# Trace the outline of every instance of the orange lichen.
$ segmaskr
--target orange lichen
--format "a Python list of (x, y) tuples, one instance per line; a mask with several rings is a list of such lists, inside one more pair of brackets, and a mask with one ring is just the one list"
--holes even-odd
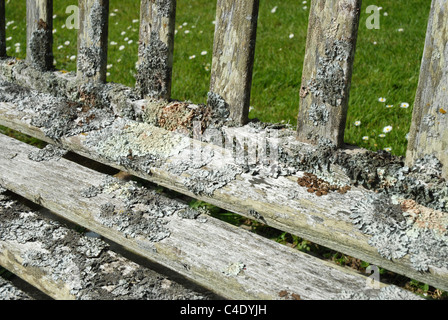
[(446, 214), (440, 211), (425, 207), (416, 203), (414, 200), (408, 200), (410, 199), (401, 201), (401, 207), (403, 211), (408, 213), (416, 226), (423, 229), (431, 229), (443, 233), (447, 231), (447, 219)]

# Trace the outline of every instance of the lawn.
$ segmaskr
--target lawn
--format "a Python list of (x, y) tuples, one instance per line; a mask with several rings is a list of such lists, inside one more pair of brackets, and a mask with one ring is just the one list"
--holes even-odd
[[(412, 113), (412, 107), (416, 91), (430, 4), (429, 0), (364, 0), (356, 54), (345, 137), (347, 143), (359, 145), (372, 150), (386, 149), (397, 155), (404, 155), (407, 143), (406, 136), (409, 130)], [(305, 46), (310, 1), (286, 0), (262, 0), (260, 6), (250, 116), (266, 122), (288, 122), (295, 126), (299, 105), (299, 91)], [(211, 57), (212, 51), (216, 0), (178, 0), (177, 9), (172, 98), (199, 103), (205, 103), (209, 85)], [(135, 64), (137, 60), (139, 20), (139, 0), (110, 0), (110, 7), (108, 73), (108, 81), (134, 86)], [(76, 0), (54, 1), (54, 45), (55, 67), (75, 72), (76, 66), (76, 30), (65, 27), (71, 12), (65, 12), (68, 6), (77, 4)], [(6, 7), (8, 55), (25, 58), (26, 47), (25, 30), (25, 0), (6, 0)], [(370, 4), (381, 6), (380, 29), (368, 29), (365, 22), (371, 14), (365, 11)], [(389, 127), (388, 133), (383, 132), (384, 127)], [(386, 102), (380, 102), (378, 98), (385, 98)]]

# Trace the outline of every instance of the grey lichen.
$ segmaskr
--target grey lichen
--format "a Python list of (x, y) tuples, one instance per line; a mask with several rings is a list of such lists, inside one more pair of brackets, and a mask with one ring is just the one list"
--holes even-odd
[[(173, 14), (172, 8), (173, 6), (172, 4), (174, 0), (160, 0), (156, 2), (157, 8), (157, 14), (163, 17), (168, 17)], [(175, 3), (174, 6), (175, 8)]]
[(169, 163), (165, 166), (169, 172), (173, 174), (179, 175), (186, 171), (190, 169), (199, 169), (205, 166), (210, 163), (213, 159), (214, 154), (213, 150), (206, 152), (202, 148), (197, 150), (197, 152), (192, 148), (188, 154), (189, 158), (177, 160)]
[(409, 213), (403, 211), (403, 206), (398, 203), (393, 203), (390, 197), (383, 194), (376, 194), (372, 193), (360, 201), (352, 208), (350, 217), (355, 225), (364, 233), (370, 235), (369, 244), (377, 248), (380, 255), (387, 259), (399, 259), (409, 254), (412, 265), (418, 271), (428, 271), (430, 266), (442, 268), (448, 268), (448, 247), (447, 243), (448, 237), (448, 219), (442, 220), (437, 224), (437, 228), (427, 225), (422, 226), (416, 223)]
[(56, 97), (49, 94), (41, 93), (6, 82), (1, 82), (0, 91), (0, 101), (14, 103), (18, 109), (26, 114), (23, 120), (33, 125), (42, 129), (45, 135), (52, 139), (57, 140), (64, 136), (71, 136), (108, 126), (116, 119), (111, 110), (103, 108), (94, 108), (76, 101), (71, 101), (61, 97)]
[(45, 23), (41, 20), (42, 27), (34, 31), (31, 36), (29, 42), (31, 56), (28, 57), (34, 68), (43, 71), (49, 70), (52, 65), (53, 67), (53, 56), (51, 48), (52, 46), (52, 31), (47, 28)]
[[(130, 181), (126, 182), (110, 177), (101, 182), (98, 186), (92, 186), (82, 191), (82, 195), (89, 198), (94, 197), (102, 193), (107, 194), (115, 199), (119, 199), (119, 203), (105, 203), (101, 205), (101, 210), (95, 215), (95, 219), (105, 226), (119, 231), (128, 237), (135, 238), (143, 238), (149, 241), (157, 242), (162, 240), (170, 235), (170, 231), (166, 226), (167, 221), (165, 218), (177, 212), (188, 209), (188, 206), (171, 200), (156, 192), (137, 185), (136, 181)], [(195, 211), (190, 209), (190, 213)]]
[(208, 127), (213, 128), (218, 128), (225, 124), (231, 126), (233, 122), (230, 116), (230, 108), (228, 104), (222, 96), (216, 93), (212, 92), (207, 92), (207, 106), (210, 107), (211, 113), (211, 118), (214, 121), (209, 121)]
[(28, 156), (29, 159), (37, 162), (53, 160), (57, 160), (64, 156), (64, 155), (69, 151), (63, 148), (52, 144), (48, 144), (42, 149), (29, 153)]
[(422, 300), (424, 299), (408, 291), (398, 287), (394, 285), (390, 285), (377, 290), (372, 289), (368, 293), (349, 291), (343, 291), (337, 298), (341, 300)]
[(244, 263), (240, 262), (233, 262), (235, 263), (231, 263), (221, 272), (227, 276), (235, 277), (237, 276), (245, 270), (246, 266)]
[(33, 300), (32, 299), (28, 294), (14, 286), (12, 283), (0, 277), (0, 300), (16, 300)]
[(309, 114), (309, 120), (313, 122), (314, 126), (318, 126), (319, 124), (323, 124), (329, 121), (329, 113), (325, 105), (326, 104), (319, 104), (313, 103), (310, 107), (308, 112)]
[(158, 32), (155, 30), (151, 32), (149, 44), (141, 43), (139, 49), (139, 62), (137, 67), (136, 84), (136, 89), (141, 93), (142, 97), (147, 97), (160, 99), (161, 98), (167, 99), (170, 93), (171, 73), (171, 66), (169, 60), (169, 50), (167, 44), (160, 40)]
[(112, 125), (88, 134), (85, 141), (85, 145), (92, 148), (98, 154), (108, 160), (121, 165), (129, 169), (138, 170), (150, 174), (152, 168), (161, 166), (166, 160), (170, 156), (176, 155), (182, 150), (188, 147), (189, 141), (184, 137), (143, 123), (129, 122), (121, 118), (117, 118)]
[(243, 172), (241, 168), (237, 166), (229, 164), (225, 164), (224, 166), (210, 170), (200, 170), (190, 169), (186, 171), (186, 175), (183, 179), (183, 183), (188, 189), (190, 191), (197, 195), (203, 195), (212, 196), (215, 190), (219, 189), (223, 187), (236, 178), (237, 175)]
[[(48, 281), (53, 281), (68, 288), (70, 293), (75, 299), (84, 300), (115, 300), (130, 299), (134, 300), (163, 299), (169, 300), (178, 299), (207, 299), (207, 295), (187, 288), (149, 269), (128, 260), (109, 250), (109, 245), (99, 238), (85, 237), (80, 233), (65, 227), (59, 223), (40, 216), (23, 205), (7, 198), (0, 200), (0, 241), (4, 243), (13, 242), (17, 246), (22, 247), (20, 260), (23, 266), (43, 271)], [(0, 296), (11, 291), (0, 282)]]
[(84, 76), (91, 77), (95, 76), (101, 69), (101, 52), (100, 48), (96, 47), (80, 47), (78, 55), (77, 64), (78, 69)]
[(309, 91), (316, 97), (320, 98), (321, 101), (335, 107), (340, 106), (345, 94), (345, 87), (347, 75), (344, 73), (343, 65), (347, 60), (350, 54), (351, 47), (350, 43), (340, 40), (335, 40), (337, 41), (327, 43), (324, 56), (319, 57), (318, 66), (316, 77), (308, 82)]

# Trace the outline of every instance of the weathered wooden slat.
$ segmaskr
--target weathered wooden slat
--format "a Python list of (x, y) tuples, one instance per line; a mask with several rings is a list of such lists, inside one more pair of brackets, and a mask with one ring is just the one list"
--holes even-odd
[(151, 0), (142, 0), (140, 8), (140, 36), (139, 52), (136, 83), (136, 88), (143, 97), (169, 100), (171, 93), (172, 71), (173, 61), (174, 39), (176, 4), (176, 0), (163, 1), (159, 0), (155, 1)]
[(108, 31), (109, 0), (79, 0), (79, 19), (78, 44), (77, 67), (77, 77), (82, 82), (105, 82), (107, 69)]
[(53, 32), (53, 0), (27, 0), (27, 61), (39, 70), (44, 71), (51, 69), (53, 66)]
[(269, 299), (292, 298), (310, 299), (371, 298), (380, 296), (399, 299), (415, 297), (403, 290), (377, 283), (380, 290), (373, 290), (367, 283), (367, 278), (351, 269), (343, 268), (233, 226), (191, 209), (183, 203), (131, 183), (120, 183), (105, 175), (59, 157), (49, 158), (44, 161), (35, 161), (28, 155), (35, 154), (38, 149), (0, 134), (0, 143), (5, 146), (0, 158), (1, 185), (35, 202), (72, 221), (115, 241), (130, 250), (165, 266), (227, 298), (234, 299)]
[(0, 277), (0, 301), (3, 300), (32, 300), (32, 298), (26, 293), (22, 290), (13, 285), (12, 283)]
[(298, 119), (298, 137), (301, 141), (316, 144), (321, 139), (327, 139), (340, 148), (344, 143), (344, 132), (349, 99), (349, 95), (361, 6), (361, 0), (332, 0), (326, 1), (312, 0), (310, 6), (310, 13), (305, 57), (302, 76), (302, 82), (300, 90), (300, 109)]
[[(442, 289), (448, 288), (448, 269), (429, 266), (429, 272), (420, 272), (414, 268), (408, 256), (392, 260), (379, 255), (377, 248), (369, 244), (370, 236), (360, 231), (350, 217), (353, 208), (375, 196), (374, 192), (352, 186), (351, 190), (343, 194), (333, 192), (321, 198), (298, 185), (297, 180), (301, 172), (288, 176), (268, 176), (239, 171), (232, 151), (205, 143), (197, 143), (187, 137), (147, 124), (124, 119), (116, 119), (111, 125), (101, 130), (96, 130), (58, 139), (67, 148), (82, 155), (117, 168), (128, 171), (135, 175), (174, 190), (210, 203), (245, 216), (258, 219), (278, 229), (286, 231), (325, 246)], [(43, 130), (30, 124), (34, 110), (27, 113), (10, 104), (0, 103), (0, 124), (4, 125), (45, 140), (51, 141)], [(309, 152), (313, 153), (312, 146), (297, 142), (293, 135), (283, 140), (282, 148), (296, 150), (294, 157), (303, 158)], [(256, 141), (262, 133), (249, 127), (232, 129), (240, 136), (246, 136), (251, 140)], [(329, 178), (337, 180), (333, 173)], [(190, 146), (195, 146), (193, 154)], [(379, 211), (388, 209), (382, 206)], [(231, 137), (234, 133), (230, 132), (227, 136)], [(368, 215), (369, 208), (363, 213)]]
[(225, 111), (224, 107), (230, 109), (230, 117), (236, 125), (242, 125), (247, 123), (251, 89), (256, 37), (259, 4), (259, 0), (218, 0), (217, 5), (212, 67), (210, 89), (208, 96), (208, 105), (215, 110), (220, 110)]
[[(201, 293), (185, 287), (170, 279), (154, 271), (129, 260), (110, 250), (108, 245), (97, 237), (90, 237), (69, 229), (62, 224), (43, 215), (41, 210), (37, 212), (5, 195), (0, 196), (0, 264), (52, 298), (60, 300), (119, 300), (123, 299), (146, 300), (203, 299), (207, 299), (207, 294)], [(25, 295), (10, 288), (3, 288), (0, 277), (0, 300), (14, 294), (17, 299), (30, 299)]]
[(6, 35), (5, 6), (5, 0), (0, 0), (0, 57), (5, 57), (6, 55)]
[(447, 48), (448, 36), (447, 26), (448, 24), (448, 1), (442, 0), (434, 0), (432, 2), (420, 75), (418, 87), (416, 95), (406, 157), (406, 161), (410, 166), (417, 160), (425, 156), (436, 157), (441, 164), (444, 177), (448, 180), (448, 107), (447, 103), (448, 99), (448, 52)]

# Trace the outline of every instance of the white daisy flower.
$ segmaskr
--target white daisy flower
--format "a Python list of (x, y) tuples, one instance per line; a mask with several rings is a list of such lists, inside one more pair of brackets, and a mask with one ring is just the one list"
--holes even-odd
[(355, 121), (354, 124), (356, 126), (360, 126), (361, 125), (361, 121)]
[(386, 98), (382, 97), (381, 97), (377, 100), (380, 102), (386, 102)]
[(402, 108), (406, 108), (405, 109), (409, 107), (409, 103), (404, 102), (402, 103), (401, 103), (400, 107)]
[(391, 132), (393, 128), (391, 127), (393, 126), (387, 126), (383, 128), (383, 132), (386, 133), (387, 133)]

